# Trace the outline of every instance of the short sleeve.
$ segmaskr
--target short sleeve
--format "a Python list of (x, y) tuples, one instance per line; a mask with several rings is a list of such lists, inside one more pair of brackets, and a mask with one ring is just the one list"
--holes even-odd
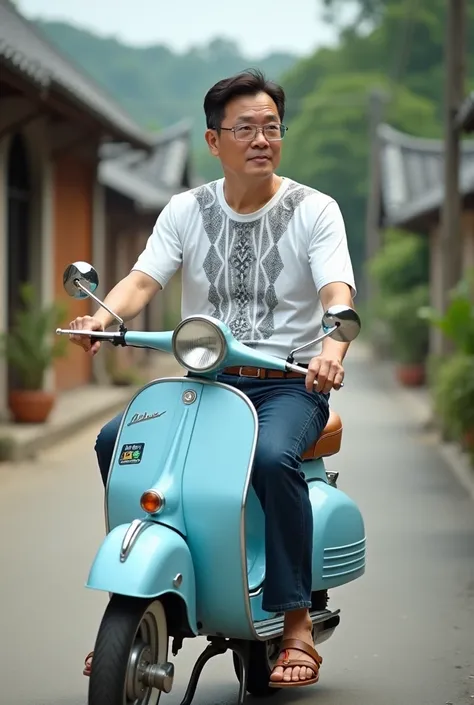
[(350, 286), (353, 298), (356, 294), (356, 288), (352, 264), (348, 247), (345, 224), (339, 205), (332, 199), (323, 210), (317, 220), (311, 233), (308, 252), (310, 265), (314, 282), (318, 292), (325, 286), (331, 283), (342, 282)]
[(182, 242), (175, 218), (173, 196), (170, 201), (159, 215), (145, 248), (131, 270), (141, 271), (153, 278), (164, 288), (173, 275), (179, 268), (182, 262)]

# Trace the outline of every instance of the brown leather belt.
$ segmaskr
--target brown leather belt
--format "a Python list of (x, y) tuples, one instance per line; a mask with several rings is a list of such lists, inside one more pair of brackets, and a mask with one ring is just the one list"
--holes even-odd
[(296, 372), (288, 372), (277, 370), (247, 366), (236, 366), (232, 367), (223, 368), (222, 373), (235, 376), (259, 379), (282, 378), (295, 378), (304, 379), (303, 375)]

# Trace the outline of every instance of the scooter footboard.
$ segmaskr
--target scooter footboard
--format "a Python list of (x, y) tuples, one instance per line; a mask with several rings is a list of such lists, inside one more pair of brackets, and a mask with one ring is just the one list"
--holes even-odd
[(132, 597), (151, 598), (171, 593), (180, 597), (185, 605), (189, 628), (197, 635), (196, 616), (196, 594), (194, 568), (190, 552), (185, 540), (175, 531), (163, 525), (149, 521), (138, 521), (131, 524), (122, 524), (107, 534), (95, 557), (86, 585), (89, 588)]

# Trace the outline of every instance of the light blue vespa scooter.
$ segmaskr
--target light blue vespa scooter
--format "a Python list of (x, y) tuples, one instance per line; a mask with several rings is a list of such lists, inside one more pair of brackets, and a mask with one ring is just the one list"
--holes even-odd
[[(256, 352), (235, 340), (227, 326), (212, 317), (196, 315), (182, 321), (173, 332), (149, 332), (127, 331), (122, 320), (116, 316), (121, 328), (115, 332), (80, 331), (95, 340), (172, 352), (189, 376), (154, 380), (137, 392), (126, 409), (117, 439), (106, 491), (105, 508), (107, 533), (90, 571), (87, 587), (108, 592), (112, 595), (98, 631), (89, 686), (89, 705), (155, 705), (172, 687), (175, 669), (168, 659), (169, 636), (173, 638), (172, 654), (177, 655), (185, 639), (205, 635), (210, 643), (195, 664), (182, 705), (191, 704), (201, 672), (208, 659), (232, 649), (236, 674), (240, 682), (238, 705), (243, 705), (247, 692), (263, 697), (280, 691), (268, 686), (272, 665), (278, 654), (284, 616), (262, 610), (262, 590), (265, 577), (264, 515), (250, 482), (258, 429), (258, 419), (253, 405), (242, 392), (215, 380), (218, 370), (231, 365), (251, 365), (307, 373), (296, 364)], [(309, 485), (314, 521), (312, 622), (316, 645), (330, 638), (340, 620), (339, 611), (327, 610), (327, 591), (361, 577), (365, 569), (365, 534), (362, 516), (354, 502), (336, 487), (336, 473), (326, 473), (322, 457), (339, 452), (343, 425), (334, 412), (320, 440), (305, 453), (304, 472)], [(355, 310), (334, 306), (323, 315), (324, 336), (348, 342), (358, 335), (361, 323)], [(85, 262), (76, 262), (63, 273), (66, 292), (77, 298), (89, 296), (106, 308), (94, 294), (99, 282), (96, 271)], [(60, 335), (78, 331), (58, 329)]]

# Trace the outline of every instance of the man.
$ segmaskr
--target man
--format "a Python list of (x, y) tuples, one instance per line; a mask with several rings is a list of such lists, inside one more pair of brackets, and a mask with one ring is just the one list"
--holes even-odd
[[(207, 313), (227, 323), (236, 338), (257, 349), (286, 359), (289, 351), (318, 337), (322, 311), (334, 304), (352, 305), (355, 286), (342, 214), (331, 197), (276, 174), (284, 135), (285, 96), (283, 89), (254, 70), (218, 82), (206, 95), (204, 104), (207, 126), (205, 138), (212, 155), (220, 159), (225, 178), (173, 197), (159, 217), (145, 249), (129, 275), (117, 284), (104, 301), (126, 321), (134, 318), (182, 265), (183, 289), (182, 316)], [(266, 577), (263, 606), (269, 612), (285, 612), (282, 652), (269, 679), (273, 685), (289, 687), (317, 682), (322, 660), (314, 648), (308, 608), (311, 604), (312, 516), (307, 484), (300, 470), (302, 453), (321, 433), (329, 418), (329, 390), (340, 388), (344, 375), (342, 364), (348, 345), (326, 338), (322, 345), (307, 349), (298, 360), (308, 365), (307, 376), (250, 368), (224, 370), (219, 380), (239, 387), (252, 401), (258, 413), (260, 428), (252, 480), (266, 516)], [(120, 415), (102, 429), (95, 448), (102, 477), (105, 484), (120, 420)], [(71, 322), (71, 328), (102, 330), (114, 323), (112, 318), (102, 307), (93, 317), (86, 316)], [(73, 335), (72, 340), (94, 355), (100, 345)], [(89, 676), (93, 654), (88, 655), (84, 673)]]

